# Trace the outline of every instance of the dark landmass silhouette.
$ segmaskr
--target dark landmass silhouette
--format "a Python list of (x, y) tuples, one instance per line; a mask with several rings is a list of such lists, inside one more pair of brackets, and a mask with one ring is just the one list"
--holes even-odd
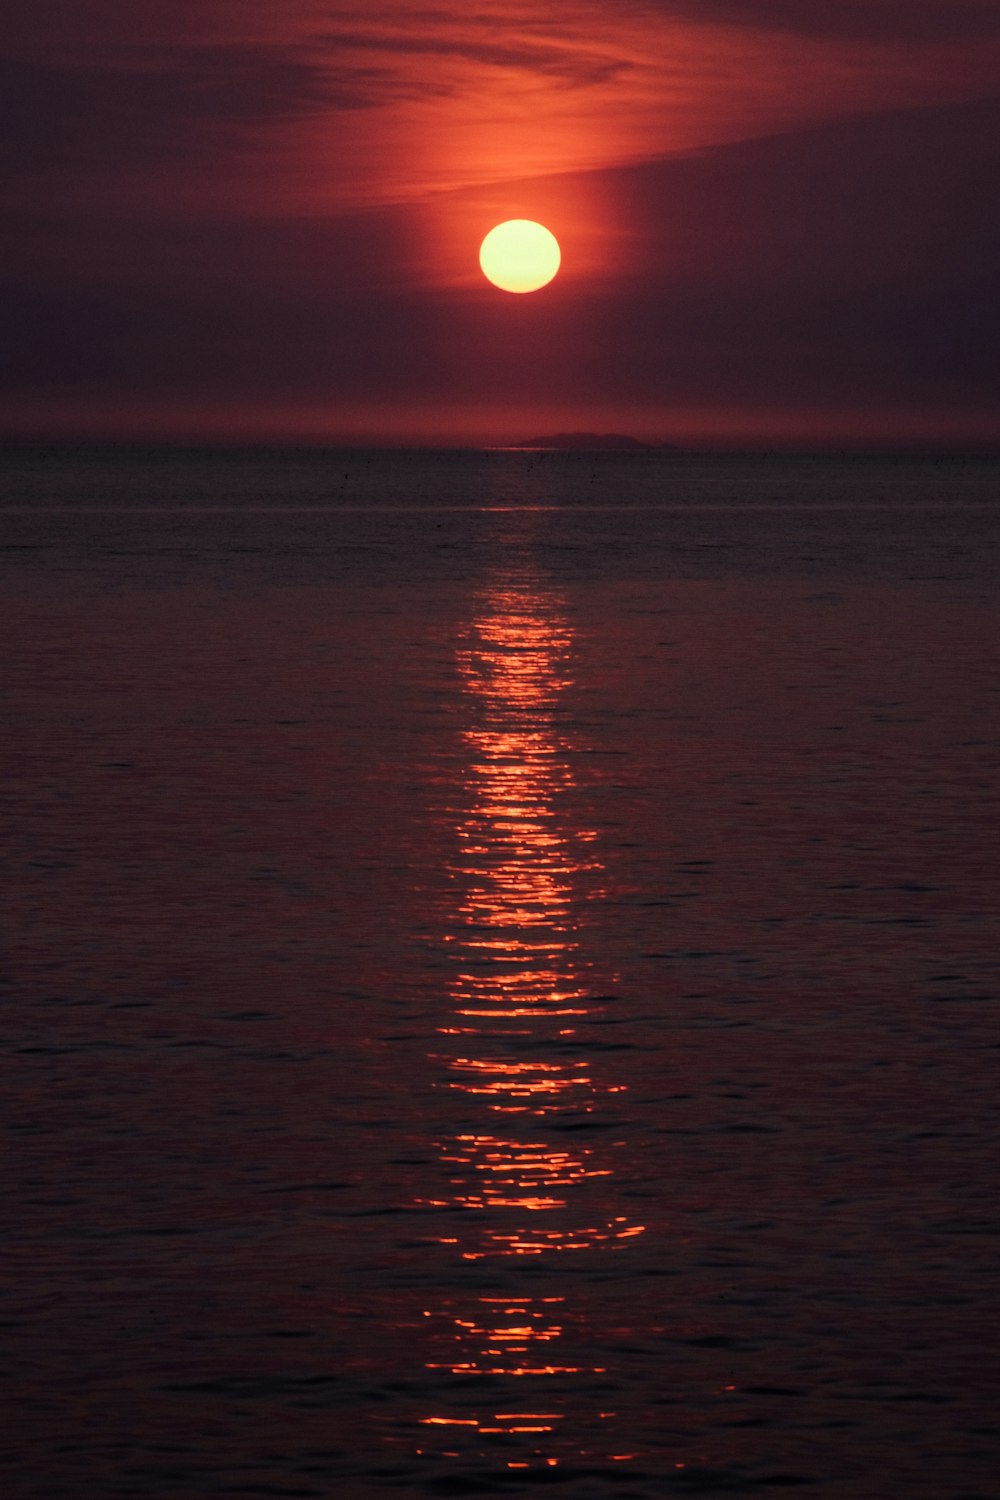
[(574, 451), (601, 451), (676, 450), (675, 445), (647, 443), (628, 435), (613, 433), (569, 432), (529, 438), (509, 445), (513, 449), (548, 449)]

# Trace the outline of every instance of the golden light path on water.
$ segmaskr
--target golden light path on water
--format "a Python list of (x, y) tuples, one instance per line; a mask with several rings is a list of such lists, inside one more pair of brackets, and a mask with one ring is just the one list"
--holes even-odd
[[(644, 1229), (614, 1209), (614, 1148), (581, 1141), (623, 1087), (597, 1074), (579, 1028), (601, 1008), (582, 946), (585, 902), (600, 897), (601, 870), (594, 831), (574, 824), (567, 811), (574, 786), (569, 744), (558, 714), (560, 696), (570, 684), (571, 630), (552, 593), (528, 572), (499, 578), (485, 592), (457, 657), (470, 719), (465, 729), (464, 812), (455, 829), (457, 903), (453, 929), (444, 935), (454, 965), (450, 1020), (439, 1029), (451, 1048), (432, 1059), (470, 1126), (437, 1142), (447, 1192), (421, 1201), (430, 1208), (463, 1210), (460, 1234), (440, 1239), (455, 1253), (455, 1293), (444, 1308), (427, 1308), (434, 1354), (426, 1368), (458, 1377), (487, 1377), (483, 1400), (475, 1410), (434, 1411), (422, 1423), (448, 1441), (518, 1435), (538, 1443), (500, 1460), (510, 1469), (557, 1466), (568, 1457), (565, 1445), (553, 1453), (551, 1438), (570, 1417), (600, 1426), (613, 1413), (575, 1410), (572, 1378), (605, 1375), (586, 1336), (569, 1353), (567, 1333), (575, 1318), (573, 1273), (552, 1276), (563, 1258), (626, 1248)], [(499, 1286), (461, 1298), (462, 1267), (499, 1271)], [(522, 1389), (529, 1376), (550, 1381), (551, 1396), (497, 1400), (496, 1384)], [(456, 1448), (427, 1449), (428, 1455), (459, 1457)], [(544, 1284), (525, 1270), (539, 1267), (547, 1273)], [(601, 1448), (604, 1460), (630, 1457)]]

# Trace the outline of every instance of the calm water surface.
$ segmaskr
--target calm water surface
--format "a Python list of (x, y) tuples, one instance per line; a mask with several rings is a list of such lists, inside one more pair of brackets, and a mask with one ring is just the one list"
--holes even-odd
[(3, 1084), (8, 1190), (0, 1203), (6, 1494), (21, 1500), (167, 1496), (487, 1496), (553, 1485), (582, 1500), (801, 1491), (819, 1496), (983, 1500), (999, 1493), (998, 1362), (988, 1332), (997, 1305), (997, 805), (999, 464), (983, 461), (93, 451), (8, 454), (3, 464)]

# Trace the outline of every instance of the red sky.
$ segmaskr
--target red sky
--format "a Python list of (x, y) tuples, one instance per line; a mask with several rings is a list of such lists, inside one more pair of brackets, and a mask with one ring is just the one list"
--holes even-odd
[[(1000, 216), (1000, 0), (564, 0), (556, 5), (507, 0), (467, 13), (405, 0), (355, 7), (337, 0), (38, 0), (9, 21), (0, 66), (6, 112), (2, 194), (4, 249), (2, 420), (6, 431), (498, 442), (556, 426), (614, 428), (650, 438), (765, 442), (997, 440)], [(515, 298), (488, 287), (477, 269), (478, 242), (494, 222), (517, 215), (540, 219), (561, 239), (564, 270), (544, 292)]]

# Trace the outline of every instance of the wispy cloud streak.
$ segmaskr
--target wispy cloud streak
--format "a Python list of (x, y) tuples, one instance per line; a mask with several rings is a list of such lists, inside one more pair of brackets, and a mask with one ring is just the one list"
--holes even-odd
[[(16, 17), (0, 65), (5, 103), (5, 158), (23, 192), (27, 172), (50, 173), (49, 188), (109, 208), (124, 201), (160, 214), (213, 205), (226, 211), (328, 211), (333, 205), (403, 202), (434, 192), (544, 173), (602, 167), (759, 135), (867, 109), (955, 101), (990, 92), (1000, 66), (1000, 5), (990, 0), (700, 0), (568, 0), (557, 6), (510, 0), (467, 14), (396, 0), (371, 8), (293, 0), (278, 8), (258, 0), (221, 0), (210, 8), (190, 0), (152, 0), (142, 8), (100, 0), (46, 0)], [(143, 184), (142, 167), (155, 168), (156, 182)]]

